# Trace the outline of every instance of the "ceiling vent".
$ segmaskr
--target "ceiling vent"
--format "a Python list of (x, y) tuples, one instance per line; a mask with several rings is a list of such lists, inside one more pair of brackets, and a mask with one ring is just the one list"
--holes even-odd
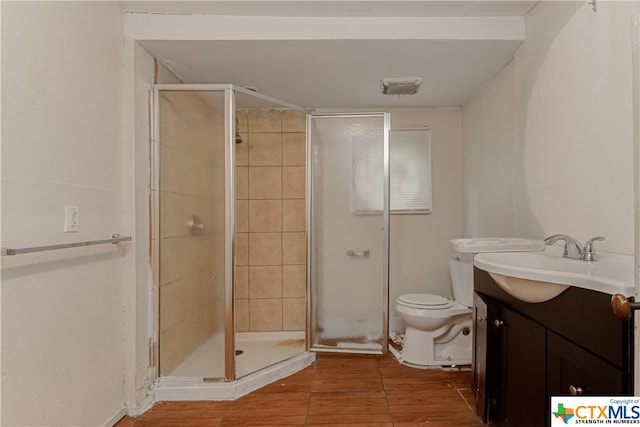
[(382, 84), (382, 93), (388, 95), (411, 95), (416, 94), (423, 79), (422, 77), (397, 77), (393, 78), (382, 78), (381, 82)]

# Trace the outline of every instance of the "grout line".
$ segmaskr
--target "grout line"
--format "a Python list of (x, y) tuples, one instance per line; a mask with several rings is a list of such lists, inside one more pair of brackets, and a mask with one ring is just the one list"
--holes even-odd
[(470, 410), (475, 413), (474, 410), (469, 403), (462, 393), (460, 387), (459, 389), (456, 385), (455, 387), (456, 391)]
[(313, 392), (313, 388), (317, 371), (317, 368), (319, 363), (320, 355), (316, 353), (316, 359), (314, 363), (312, 364), (313, 368), (313, 374), (310, 383), (308, 397), (307, 402), (307, 406), (305, 416), (305, 420), (304, 425), (307, 426), (309, 421), (309, 416), (311, 404), (311, 400)]
[(382, 385), (382, 389), (385, 399), (388, 414), (392, 425), (395, 425), (395, 419), (394, 415), (391, 410), (390, 404), (388, 399), (386, 387), (385, 386), (384, 377), (381, 370), (380, 363), (381, 358), (379, 357), (375, 357), (377, 368), (381, 379)]

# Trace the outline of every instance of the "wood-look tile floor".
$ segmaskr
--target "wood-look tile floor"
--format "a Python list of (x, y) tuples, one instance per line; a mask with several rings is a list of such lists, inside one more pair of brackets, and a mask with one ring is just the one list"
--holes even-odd
[(361, 426), (379, 427), (394, 426), (468, 427), (484, 425), (475, 414), (473, 394), (470, 387), (471, 373), (470, 368), (428, 369), (415, 369), (400, 365), (391, 355), (361, 355), (320, 353), (314, 365), (233, 401), (159, 402), (151, 409), (135, 419), (126, 416), (115, 427), (180, 426)]

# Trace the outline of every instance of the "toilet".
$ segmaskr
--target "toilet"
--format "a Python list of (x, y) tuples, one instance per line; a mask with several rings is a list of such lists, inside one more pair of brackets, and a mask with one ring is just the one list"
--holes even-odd
[(453, 286), (454, 301), (439, 295), (420, 293), (400, 295), (396, 300), (396, 310), (404, 321), (406, 326), (400, 362), (417, 367), (463, 365), (470, 365), (472, 360), (473, 266), (473, 257), (466, 259), (453, 258), (449, 260), (449, 264)]

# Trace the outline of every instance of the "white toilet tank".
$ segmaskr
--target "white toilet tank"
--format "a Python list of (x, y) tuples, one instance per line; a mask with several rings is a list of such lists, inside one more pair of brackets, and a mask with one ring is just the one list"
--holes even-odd
[(449, 264), (453, 287), (453, 296), (456, 301), (468, 307), (473, 307), (473, 257), (468, 258), (449, 258)]

